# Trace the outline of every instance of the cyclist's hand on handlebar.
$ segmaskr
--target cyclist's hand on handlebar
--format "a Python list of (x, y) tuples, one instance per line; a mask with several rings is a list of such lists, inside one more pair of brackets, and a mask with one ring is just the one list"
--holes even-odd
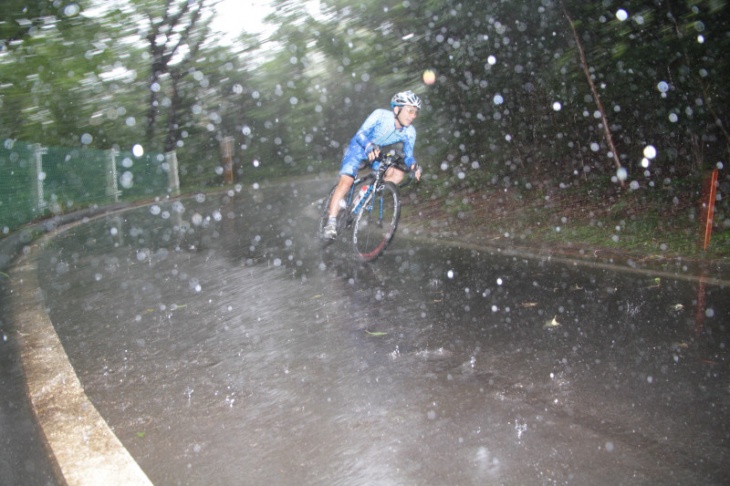
[(379, 158), (381, 152), (380, 147), (380, 146), (374, 144), (369, 147), (369, 149), (367, 155), (369, 161), (372, 162), (377, 159)]
[(417, 165), (415, 168), (415, 172), (414, 172), (416, 180), (419, 182), (422, 174), (422, 169), (420, 165)]

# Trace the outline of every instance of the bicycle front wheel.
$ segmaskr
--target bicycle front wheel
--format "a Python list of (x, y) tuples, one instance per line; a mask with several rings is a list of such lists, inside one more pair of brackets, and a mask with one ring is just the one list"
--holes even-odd
[(360, 260), (367, 262), (375, 259), (382, 254), (392, 240), (395, 234), (400, 214), (400, 203), (398, 189), (392, 182), (385, 182), (369, 199), (356, 216), (353, 232), (353, 246), (355, 254)]

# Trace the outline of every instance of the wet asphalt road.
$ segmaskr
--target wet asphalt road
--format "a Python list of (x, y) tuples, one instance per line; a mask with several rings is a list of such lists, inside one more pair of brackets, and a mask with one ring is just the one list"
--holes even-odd
[(317, 211), (312, 203), (327, 191), (328, 180), (288, 187), (251, 189), (140, 208), (96, 220), (61, 233), (44, 248), (38, 266), (47, 310), (88, 396), (154, 484), (728, 484), (730, 480), (730, 393), (728, 344), (730, 307), (727, 287), (642, 273), (619, 272), (467, 248), (439, 247), (400, 232), (385, 257), (366, 267), (349, 261), (344, 243), (323, 250), (312, 236)]

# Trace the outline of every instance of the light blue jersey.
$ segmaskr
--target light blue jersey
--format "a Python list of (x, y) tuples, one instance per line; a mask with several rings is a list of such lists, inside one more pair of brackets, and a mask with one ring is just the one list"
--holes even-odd
[[(395, 114), (391, 111), (384, 109), (378, 109), (371, 113), (350, 142), (342, 161), (340, 175), (347, 175), (355, 178), (362, 160), (367, 159), (367, 149), (374, 144), (382, 147), (402, 142), (405, 163), (412, 169), (416, 162), (413, 154), (416, 138), (416, 130), (412, 125), (401, 129), (396, 128)], [(373, 169), (377, 168), (378, 161), (373, 164)]]

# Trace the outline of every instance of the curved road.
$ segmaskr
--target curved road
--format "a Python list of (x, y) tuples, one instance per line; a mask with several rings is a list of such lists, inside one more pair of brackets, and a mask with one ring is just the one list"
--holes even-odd
[[(401, 230), (387, 254), (371, 266), (349, 263), (343, 243), (323, 251), (311, 237), (317, 198), (326, 192), (327, 180), (153, 204), (70, 225), (33, 246), (11, 271), (9, 300), (31, 395), (60, 469), (69, 484), (343, 484), (621, 484), (728, 484), (730, 477), (730, 406), (728, 332), (728, 281), (693, 278), (680, 270), (674, 275), (504, 254), (495, 250), (437, 245)], [(73, 370), (62, 364), (66, 354)]]

